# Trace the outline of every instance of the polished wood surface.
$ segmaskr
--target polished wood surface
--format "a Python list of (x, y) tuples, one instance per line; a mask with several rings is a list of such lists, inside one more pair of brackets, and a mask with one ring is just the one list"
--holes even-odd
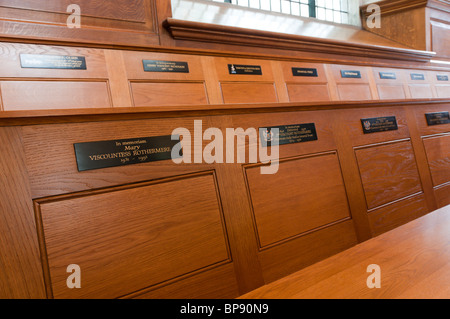
[[(450, 299), (450, 234), (448, 230), (450, 226), (450, 206), (446, 206), (398, 228), (360, 244), (332, 257), (304, 269), (282, 279), (262, 287), (240, 297), (244, 299), (328, 299), (375, 299), (379, 298), (386, 299), (404, 298), (423, 299)], [(376, 263), (380, 268), (380, 288), (368, 288), (367, 283), (368, 277), (373, 273), (367, 271), (368, 266)]]

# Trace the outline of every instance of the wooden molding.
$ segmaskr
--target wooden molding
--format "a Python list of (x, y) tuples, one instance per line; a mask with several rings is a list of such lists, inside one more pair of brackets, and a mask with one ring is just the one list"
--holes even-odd
[[(427, 7), (439, 10), (446, 12), (450, 12), (450, 1), (444, 0), (386, 0), (375, 3), (380, 6), (382, 15), (387, 15), (394, 14), (399, 12), (412, 10), (418, 8)], [(362, 16), (366, 18), (374, 12), (367, 11), (367, 9), (370, 4), (360, 7)]]
[(374, 45), (338, 41), (330, 39), (323, 39), (297, 35), (286, 34), (232, 27), (167, 18), (164, 22), (164, 25), (175, 39), (238, 45), (254, 46), (311, 52), (324, 53), (346, 56), (355, 56), (394, 60), (421, 62), (428, 62), (435, 56), (434, 52), (423, 51)]

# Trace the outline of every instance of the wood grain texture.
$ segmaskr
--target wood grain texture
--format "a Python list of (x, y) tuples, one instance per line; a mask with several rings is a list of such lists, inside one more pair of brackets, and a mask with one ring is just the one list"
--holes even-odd
[(131, 87), (133, 98), (134, 106), (139, 107), (151, 106), (180, 105), (197, 105), (208, 104), (208, 99), (206, 89), (204, 83), (191, 83), (193, 82), (181, 83), (177, 82), (173, 83), (168, 82), (164, 83), (143, 83), (139, 82), (137, 83), (131, 83)]
[(223, 99), (224, 103), (263, 103), (278, 102), (278, 99), (274, 83), (264, 83), (232, 82), (221, 82), (221, 87)]
[[(88, 171), (78, 173), (73, 143), (87, 142), (170, 135), (175, 128), (186, 128), (194, 135), (194, 120), (190, 118), (175, 118), (170, 119), (99, 122), (89, 122), (70, 125), (49, 125), (24, 127), (24, 144), (32, 192), (32, 197), (36, 198), (106, 187), (142, 181), (151, 180), (211, 169), (212, 165), (201, 163), (193, 163), (195, 152), (192, 145), (191, 163), (176, 164), (170, 160), (161, 161)], [(204, 117), (198, 117), (203, 123), (203, 130), (207, 128), (208, 119)]]
[(305, 232), (330, 224), (343, 219), (350, 218), (350, 214), (346, 195), (338, 160), (336, 154), (326, 154), (280, 162), (277, 174), (271, 175), (261, 175), (259, 166), (247, 168), (246, 172), (255, 221), (255, 225), (259, 239), (260, 247), (263, 248), (281, 241), (300, 235)]
[[(334, 256), (317, 263), (291, 275), (260, 288), (241, 297), (243, 299), (301, 299), (305, 298), (340, 299), (369, 299), (422, 298), (429, 299), (450, 297), (447, 280), (449, 271), (450, 259), (449, 241), (450, 207), (445, 207), (391, 231), (369, 240)], [(372, 264), (380, 265), (381, 272), (381, 289), (369, 289), (366, 284), (368, 276), (367, 267)]]
[(26, 0), (19, 3), (7, 0), (1, 3), (2, 17), (0, 21), (3, 30), (2, 35), (9, 37), (23, 37), (39, 39), (56, 40), (66, 42), (114, 44), (140, 45), (152, 45), (159, 44), (158, 34), (156, 23), (156, 9), (153, 2), (148, 0), (125, 1), (95, 0), (91, 1), (81, 0), (77, 2), (81, 10), (81, 28), (68, 28), (66, 24), (70, 14), (66, 11), (72, 2), (67, 0), (61, 1), (43, 1)]
[(442, 184), (450, 182), (450, 134), (422, 139), (425, 147), (428, 160), (429, 167), (432, 177), (434, 187), (438, 186)]
[(108, 85), (106, 82), (68, 82), (64, 81), (60, 82), (48, 81), (2, 81), (0, 84), (2, 94), (3, 106), (5, 111), (43, 109), (65, 109), (88, 108), (106, 108), (111, 107), (111, 103)]
[(317, 101), (331, 101), (328, 85), (326, 84), (297, 84), (292, 83), (287, 85), (289, 97), (290, 102), (305, 102), (310, 101), (312, 102)]
[(377, 236), (387, 231), (391, 230), (426, 214), (429, 212), (426, 203), (424, 195), (420, 193), (420, 194), (412, 196), (397, 202), (370, 211), (368, 215), (373, 235)]
[(37, 299), (46, 298), (43, 282), (42, 268), (39, 255), (38, 239), (36, 233), (36, 227), (31, 198), (27, 171), (24, 159), (20, 128), (0, 128), (0, 238), (0, 299), (21, 299), (28, 298)]
[(416, 193), (422, 191), (422, 189), (413, 151), (410, 141), (402, 141), (396, 143), (381, 145), (365, 148), (355, 150), (363, 186), (366, 198), (368, 210), (374, 208)]
[[(39, 205), (51, 279), (51, 284), (54, 298), (115, 298), (207, 267), (217, 263), (229, 262), (230, 258), (220, 205), (218, 201), (213, 175), (208, 174), (166, 182), (139, 186), (80, 197), (69, 197), (48, 202), (39, 200)], [(69, 264), (78, 264), (81, 269), (83, 289), (69, 289), (66, 285), (67, 274), (66, 269)], [(167, 194), (172, 194), (168, 201)]]

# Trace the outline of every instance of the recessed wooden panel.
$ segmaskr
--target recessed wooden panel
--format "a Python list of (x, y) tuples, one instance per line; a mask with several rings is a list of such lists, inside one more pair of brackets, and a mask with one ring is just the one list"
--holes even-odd
[(412, 197), (372, 211), (368, 214), (372, 232), (374, 236), (375, 236), (395, 228), (422, 216), (429, 212), (428, 210), (425, 199), (423, 194), (419, 194)]
[(424, 138), (423, 141), (427, 155), (428, 162), (434, 186), (438, 186), (445, 183), (450, 182), (450, 135), (442, 135), (444, 136), (439, 136), (427, 138)]
[(208, 104), (208, 99), (204, 83), (172, 83), (168, 82), (164, 83), (142, 83), (136, 82), (131, 84), (131, 88), (134, 102), (134, 106), (140, 107), (149, 106), (180, 105), (195, 105)]
[(369, 84), (341, 84), (337, 85), (340, 100), (345, 101), (347, 101), (371, 100), (373, 98), (372, 97)]
[(450, 184), (446, 184), (439, 187), (435, 188), (435, 194), (438, 207), (443, 207), (449, 205), (450, 205)]
[(436, 84), (435, 86), (437, 97), (438, 98), (450, 98), (450, 85), (440, 85)]
[(373, 68), (372, 70), (378, 93), (380, 99), (405, 99), (406, 97), (403, 86), (404, 81), (405, 83), (404, 75), (404, 71), (400, 69), (380, 68)]
[[(33, 1), (34, 0), (16, 1), (7, 0), (1, 2), (2, 12), (2, 18), (0, 22), (3, 26), (3, 33), (9, 36), (25, 36), (29, 38), (46, 38), (77, 42), (85, 42), (94, 43), (99, 41), (103, 43), (114, 44), (127, 44), (142, 45), (159, 44), (156, 28), (156, 11), (153, 3), (149, 0), (137, 0), (133, 1), (121, 0), (117, 1), (105, 0), (80, 0), (75, 3), (69, 0)], [(70, 14), (74, 12), (68, 5), (75, 4), (79, 6), (81, 16), (79, 28), (68, 28), (67, 23)], [(73, 18), (68, 21), (73, 24)]]
[(337, 155), (336, 153), (281, 162), (278, 172), (272, 175), (261, 175), (259, 166), (246, 169), (248, 185), (252, 203), (256, 227), (261, 248), (325, 225), (350, 217), (345, 188), (343, 182)]
[(405, 197), (421, 191), (422, 190), (411, 142), (408, 140), (399, 142), (381, 145), (377, 145), (365, 148), (356, 149), (355, 151), (365, 195), (368, 209), (371, 209)]
[(415, 115), (417, 125), (421, 136), (425, 136), (445, 133), (450, 132), (450, 123), (448, 124), (433, 125), (429, 126), (426, 120), (426, 114), (429, 113), (450, 112), (450, 104), (446, 104), (425, 106), (414, 108), (413, 111)]
[(1, 81), (0, 85), (3, 103), (3, 107), (4, 111), (19, 110), (48, 109), (64, 109), (87, 108), (107, 108), (111, 106), (108, 86), (106, 82), (84, 82), (64, 81), (60, 82), (52, 81)]
[[(286, 62), (281, 62), (280, 64), (282, 68), (283, 72), (283, 77), (287, 83), (319, 83), (326, 84), (328, 81), (324, 66), (323, 64), (315, 63), (308, 63)], [(308, 76), (304, 69), (315, 71), (317, 74), (317, 76)], [(293, 73), (293, 68), (298, 69), (303, 69), (303, 72), (297, 72)], [(294, 76), (294, 74), (300, 75), (302, 74), (305, 76)]]
[(420, 98), (433, 98), (433, 95), (431, 89), (431, 85), (429, 84), (409, 84), (409, 88), (412, 99), (413, 98), (419, 99)]
[(305, 84), (287, 83), (287, 88), (289, 96), (289, 100), (292, 102), (308, 102), (325, 101), (329, 101), (331, 100), (329, 92), (328, 84)]
[[(228, 247), (213, 175), (206, 175), (106, 192), (92, 195), (43, 202), (39, 204), (53, 294), (54, 298), (115, 298), (193, 272), (201, 270), (215, 264), (229, 261)], [(80, 265), (82, 289), (69, 289), (66, 285), (67, 274), (66, 269), (69, 264)]]
[[(217, 77), (220, 82), (249, 82), (253, 81), (260, 82), (274, 82), (274, 74), (273, 74), (271, 62), (267, 60), (247, 59), (225, 58), (215, 58), (214, 60), (216, 68)], [(254, 74), (230, 74), (228, 66), (229, 64), (236, 65), (243, 65), (260, 67), (261, 73), (260, 75)]]
[(437, 56), (444, 57), (450, 57), (450, 37), (449, 35), (450, 25), (447, 20), (447, 23), (441, 20), (437, 21), (433, 19), (430, 19), (431, 29), (431, 43), (432, 51), (436, 52)]
[(412, 99), (427, 98), (433, 98), (433, 94), (431, 86), (431, 82), (428, 71), (422, 70), (410, 70), (405, 72), (405, 76), (410, 94)]
[(403, 87), (402, 85), (392, 85), (378, 84), (377, 87), (378, 92), (380, 99), (404, 99), (406, 98)]
[(221, 87), (224, 103), (262, 103), (277, 102), (278, 100), (277, 95), (275, 89), (274, 83), (263, 83), (241, 82), (237, 82), (233, 83), (229, 82), (223, 83), (222, 81)]

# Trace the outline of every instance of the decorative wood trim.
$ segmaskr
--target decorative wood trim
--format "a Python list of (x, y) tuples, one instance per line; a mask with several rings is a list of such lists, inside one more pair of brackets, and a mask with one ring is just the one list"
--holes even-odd
[(428, 62), (435, 56), (434, 52), (421, 51), (417, 50), (388, 47), (373, 45), (344, 42), (327, 39), (321, 39), (304, 36), (262, 31), (203, 23), (168, 18), (164, 21), (164, 25), (175, 39), (238, 45), (265, 47), (312, 52), (324, 53), (349, 56), (358, 56), (394, 60), (421, 62)]
[(411, 107), (422, 105), (450, 104), (450, 99), (405, 99), (406, 100), (360, 101), (331, 101), (300, 103), (296, 102), (282, 103), (274, 103), (232, 104), (224, 104), (189, 106), (141, 107), (137, 108), (133, 107), (88, 109), (46, 110), (8, 111), (0, 112), (0, 127), (5, 126), (15, 126), (40, 124), (73, 123), (117, 120), (170, 118), (188, 116), (228, 115), (235, 114), (295, 111), (305, 111), (339, 109), (349, 109), (386, 107), (393, 106), (403, 106), (407, 105)]
[[(386, 0), (375, 3), (380, 6), (382, 16), (383, 15), (388, 15), (401, 12), (403, 11), (407, 11), (419, 8), (427, 7), (439, 10), (450, 13), (450, 1), (444, 0)], [(367, 11), (367, 9), (370, 4), (359, 7), (363, 18), (366, 18), (374, 12)]]

